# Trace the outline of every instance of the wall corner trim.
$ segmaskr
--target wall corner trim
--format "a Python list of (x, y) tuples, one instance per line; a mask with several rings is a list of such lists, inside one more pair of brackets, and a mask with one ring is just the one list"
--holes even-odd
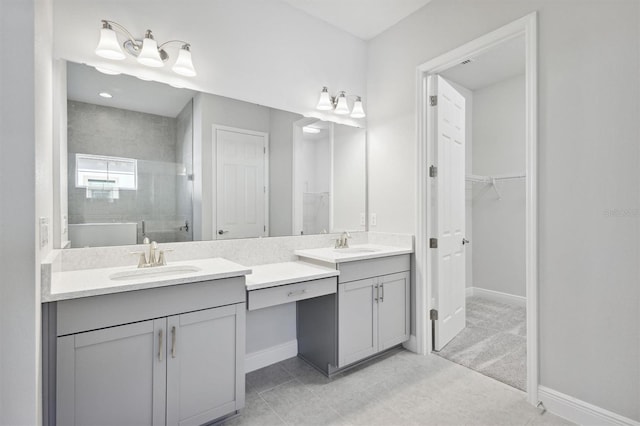
[(403, 343), (403, 347), (407, 350), (416, 353), (418, 353), (418, 349), (416, 336), (411, 334), (409, 340)]
[(634, 420), (615, 413), (544, 386), (538, 386), (538, 393), (539, 398), (547, 409), (554, 414), (581, 425), (615, 426), (640, 426), (640, 422)]
[(290, 358), (297, 356), (298, 350), (297, 340), (292, 340), (287, 342), (271, 347), (258, 351), (246, 354), (245, 361), (245, 372), (248, 373)]

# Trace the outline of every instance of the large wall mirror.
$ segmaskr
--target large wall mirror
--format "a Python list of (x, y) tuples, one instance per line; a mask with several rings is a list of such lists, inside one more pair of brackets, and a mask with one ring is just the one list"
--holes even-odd
[(298, 114), (242, 101), (139, 79), (128, 75), (106, 75), (89, 66), (68, 62), (67, 67), (67, 182), (61, 197), (68, 196), (68, 238), (71, 247), (90, 247), (141, 243), (144, 238), (161, 242), (300, 235), (347, 231), (364, 231), (366, 214), (366, 133), (364, 129), (304, 117)]

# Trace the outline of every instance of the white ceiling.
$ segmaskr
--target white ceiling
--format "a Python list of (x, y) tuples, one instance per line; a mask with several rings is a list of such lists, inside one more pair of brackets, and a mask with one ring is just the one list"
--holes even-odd
[(345, 31), (363, 40), (368, 40), (373, 38), (432, 1), (430, 0), (282, 0), (290, 5)]
[[(161, 83), (141, 80), (135, 77), (124, 75), (106, 75), (89, 66), (69, 62), (67, 66), (67, 97), (71, 100), (135, 111), (175, 118), (197, 92), (187, 89), (180, 89)], [(100, 91), (109, 93), (114, 97), (107, 99), (99, 96)]]
[(472, 62), (467, 64), (461, 64), (454, 67), (441, 73), (442, 76), (470, 90), (477, 90), (525, 73), (525, 47), (524, 36), (520, 36), (506, 42), (502, 43), (490, 50), (485, 52), (479, 56), (471, 58)]

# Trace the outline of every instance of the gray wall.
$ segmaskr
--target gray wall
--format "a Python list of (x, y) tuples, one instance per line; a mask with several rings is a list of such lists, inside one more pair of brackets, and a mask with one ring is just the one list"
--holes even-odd
[(334, 125), (333, 160), (333, 231), (365, 231), (365, 226), (360, 224), (360, 216), (365, 214), (366, 206), (366, 159), (363, 154), (366, 150), (366, 129), (338, 125)]
[[(177, 153), (185, 148), (185, 139), (190, 140), (190, 131), (185, 122), (189, 120), (188, 110), (183, 110), (181, 121), (181, 142), (177, 144), (178, 119), (73, 101), (68, 101), (68, 171), (69, 223), (116, 222), (145, 222), (147, 235), (150, 239), (162, 242), (181, 240), (178, 236), (178, 227), (185, 222), (183, 217), (177, 217)], [(75, 188), (75, 153), (123, 157), (138, 159), (138, 190), (120, 190), (118, 200), (87, 199), (85, 188)], [(141, 241), (141, 225), (138, 229), (138, 240)]]
[(269, 212), (270, 236), (283, 236), (292, 235), (293, 225), (292, 221), (293, 173), (293, 123), (302, 117), (298, 114), (270, 108), (270, 167), (269, 171), (270, 189)]
[(0, 49), (9, 60), (3, 59), (0, 74), (0, 235), (0, 374), (0, 425), (37, 425), (41, 419), (40, 306), (40, 282), (39, 263), (51, 250), (52, 233), (48, 233), (50, 243), (42, 247), (38, 244), (37, 217), (51, 218), (53, 214), (52, 153), (53, 106), (51, 41), (52, 37), (51, 1), (3, 0), (0, 4)]
[(436, 0), (369, 42), (367, 95), (370, 154), (370, 210), (378, 213), (378, 231), (415, 232), (416, 67), (423, 63), (529, 13), (538, 10), (539, 145), (539, 335), (540, 384), (639, 421), (640, 419), (640, 309), (638, 216), (640, 189), (639, 101), (640, 3), (635, 0), (602, 1), (508, 0)]
[[(472, 285), (476, 287), (519, 296), (526, 296), (525, 264), (525, 179), (496, 183), (503, 199), (498, 199), (495, 191), (486, 185), (474, 185), (474, 195), (472, 213), (473, 245), (473, 260)], [(511, 174), (525, 174), (525, 76), (518, 76), (473, 92), (473, 174), (487, 176)]]

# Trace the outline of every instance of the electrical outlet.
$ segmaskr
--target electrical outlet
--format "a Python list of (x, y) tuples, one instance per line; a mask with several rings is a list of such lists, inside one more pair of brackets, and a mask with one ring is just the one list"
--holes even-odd
[(366, 224), (366, 218), (365, 213), (361, 213), (360, 216), (360, 224), (361, 226), (365, 226)]
[(42, 216), (39, 220), (39, 230), (40, 248), (43, 248), (47, 246), (49, 242), (49, 218), (43, 217)]
[(371, 213), (370, 221), (370, 225), (373, 226), (377, 226), (377, 214), (375, 213)]

